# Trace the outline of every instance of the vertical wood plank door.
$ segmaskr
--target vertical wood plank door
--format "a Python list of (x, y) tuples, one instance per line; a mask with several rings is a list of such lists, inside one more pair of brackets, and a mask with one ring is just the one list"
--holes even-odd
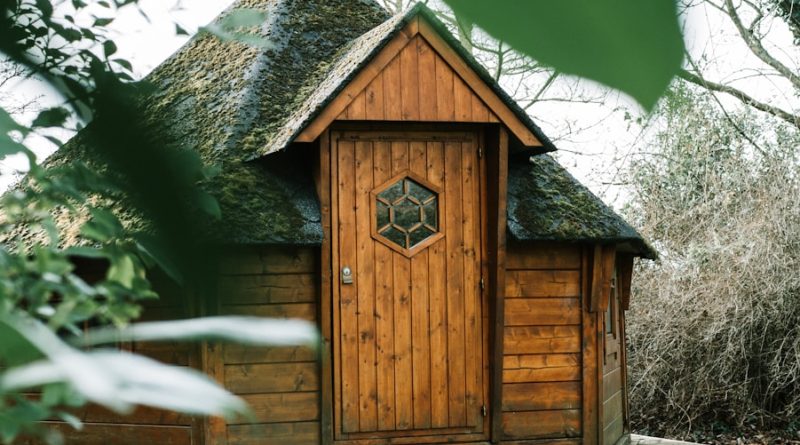
[(474, 440), (485, 439), (487, 380), (484, 370), (485, 346), (481, 268), (484, 256), (481, 233), (481, 197), (482, 177), (478, 152), (478, 132), (363, 132), (333, 132), (331, 137), (333, 282), (334, 406), (335, 439), (344, 442), (385, 443), (407, 437), (419, 443), (447, 440)]

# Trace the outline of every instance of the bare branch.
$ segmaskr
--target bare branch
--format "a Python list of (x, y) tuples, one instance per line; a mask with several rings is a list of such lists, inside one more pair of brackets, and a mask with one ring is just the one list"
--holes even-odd
[(731, 0), (724, 0), (726, 7), (725, 11), (732, 21), (743, 40), (754, 55), (788, 79), (796, 89), (800, 90), (800, 78), (790, 68), (783, 64), (771, 55), (764, 47), (761, 42), (743, 23), (738, 13)]
[(717, 83), (707, 80), (698, 75), (685, 70), (683, 70), (679, 73), (679, 77), (687, 81), (712, 91), (728, 94), (734, 97), (747, 105), (751, 106), (756, 109), (774, 116), (785, 121), (800, 130), (800, 116), (788, 112), (782, 109), (758, 100), (738, 89), (730, 86)]

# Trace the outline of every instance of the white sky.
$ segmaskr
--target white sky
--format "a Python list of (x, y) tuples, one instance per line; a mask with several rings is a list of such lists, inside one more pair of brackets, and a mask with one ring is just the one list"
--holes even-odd
[[(559, 159), (571, 172), (607, 201), (618, 204), (625, 194), (616, 186), (618, 169), (632, 154), (632, 148), (647, 138), (637, 127), (624, 119), (626, 110), (635, 117), (642, 112), (628, 99), (617, 94), (611, 96), (605, 105), (548, 104), (534, 110), (535, 114), (548, 117), (539, 121), (546, 133), (556, 134), (567, 125), (595, 126), (581, 132), (578, 137), (559, 142)], [(233, 0), (140, 0), (140, 6), (149, 18), (149, 22), (133, 8), (124, 8), (111, 27), (119, 50), (117, 55), (132, 62), (136, 77), (142, 77), (179, 48), (187, 40), (187, 36), (176, 36), (175, 22), (193, 34), (198, 27), (208, 23), (230, 4)], [(774, 78), (753, 77), (750, 68), (760, 65), (734, 34), (735, 30), (722, 19), (719, 13), (708, 8), (699, 7), (693, 9), (686, 19), (685, 37), (691, 53), (698, 58), (702, 57), (711, 66), (714, 80), (731, 80), (741, 78), (735, 85), (774, 104), (785, 106), (797, 103), (797, 99), (791, 95), (792, 89)], [(776, 26), (770, 30), (771, 41), (784, 42), (782, 49), (775, 45), (770, 46), (785, 61), (798, 60), (795, 46), (791, 44), (791, 35), (782, 21), (776, 19)], [(11, 93), (21, 98), (32, 97), (44, 94), (41, 104), (46, 107), (55, 103), (41, 86), (31, 82), (13, 85)], [(8, 159), (0, 163), (0, 190), (4, 190), (17, 177), (12, 173), (26, 164), (20, 159)], [(49, 155), (56, 148), (48, 142), (36, 141), (35, 150), (41, 157)], [(740, 106), (736, 101), (724, 99), (726, 105), (733, 107)], [(33, 112), (28, 119), (35, 117)]]

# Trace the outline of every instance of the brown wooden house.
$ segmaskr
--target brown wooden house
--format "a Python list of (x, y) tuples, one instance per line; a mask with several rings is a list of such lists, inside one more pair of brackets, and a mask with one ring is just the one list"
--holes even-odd
[[(315, 444), (360, 445), (453, 443), (560, 444), (616, 444), (628, 436), (624, 331), (634, 257), (655, 257), (640, 235), (546, 154), (556, 148), (424, 5), (392, 18), (372, 0), (245, 0), (235, 7), (260, 8), (269, 14), (260, 32), (275, 45), (268, 51), (206, 37), (195, 38), (148, 77), (161, 88), (146, 107), (167, 138), (226, 166), (213, 188), (223, 207), (225, 236), (233, 251), (220, 273), (219, 313), (303, 318), (317, 322), (325, 344), (319, 353), (305, 348), (256, 348), (233, 345), (203, 345), (199, 351), (176, 345), (133, 345), (133, 349), (171, 362), (200, 367), (253, 405), (256, 423), (193, 418), (143, 409), (131, 417), (119, 418), (89, 407), (80, 414), (87, 425), (83, 433), (68, 433), (73, 444)], [(157, 319), (179, 305), (166, 297), (146, 315)], [(73, 151), (68, 145), (52, 162), (68, 162)]]

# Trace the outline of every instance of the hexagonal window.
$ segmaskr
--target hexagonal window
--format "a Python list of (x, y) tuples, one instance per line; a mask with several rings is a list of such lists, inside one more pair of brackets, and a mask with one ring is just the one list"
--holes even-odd
[(423, 244), (427, 245), (440, 237), (440, 205), (439, 192), (436, 187), (424, 180), (409, 173), (394, 178), (372, 191), (375, 219), (375, 225), (372, 232), (375, 238), (394, 249), (409, 255)]

